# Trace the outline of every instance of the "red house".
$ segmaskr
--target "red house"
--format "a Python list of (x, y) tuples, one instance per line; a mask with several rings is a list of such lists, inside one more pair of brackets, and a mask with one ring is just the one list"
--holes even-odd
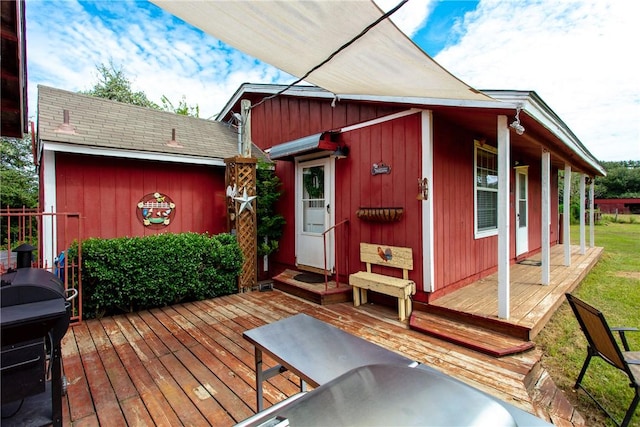
[[(47, 87), (40, 85), (38, 95), (38, 162), (40, 177), (40, 205), (44, 212), (77, 213), (83, 218), (81, 238), (136, 236), (165, 232), (175, 233), (188, 231), (214, 234), (226, 231), (225, 158), (238, 154), (238, 132), (226, 124), (136, 106)], [(61, 216), (56, 223), (44, 217), (44, 254), (48, 259), (66, 248), (77, 235), (69, 235)]]
[[(534, 91), (485, 91), (488, 100), (458, 102), (439, 99), (351, 95), (341, 95), (338, 101), (331, 92), (315, 87), (243, 84), (218, 116), (222, 121), (238, 110), (241, 99), (249, 99), (254, 107), (251, 113), (252, 141), (270, 154), (284, 187), (280, 208), (287, 221), (285, 232), (273, 261), (277, 271), (289, 268), (317, 271), (339, 272), (343, 284), (348, 274), (362, 269), (358, 251), (360, 242), (412, 248), (414, 267), (409, 276), (418, 285), (413, 301), (425, 303), (493, 272), (505, 265), (546, 249), (558, 242), (558, 171), (562, 169), (592, 176), (605, 173), (597, 161)], [(384, 274), (400, 275), (390, 271)]]

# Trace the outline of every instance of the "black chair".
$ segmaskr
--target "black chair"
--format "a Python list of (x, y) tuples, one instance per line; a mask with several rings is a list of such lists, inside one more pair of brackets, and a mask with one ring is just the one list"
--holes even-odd
[[(620, 427), (628, 426), (640, 401), (640, 351), (631, 352), (624, 332), (639, 330), (635, 328), (609, 328), (603, 313), (572, 295), (567, 293), (566, 296), (573, 311), (588, 342), (587, 356), (580, 373), (575, 384), (574, 389), (580, 388)], [(635, 395), (621, 423), (617, 422), (613, 416), (587, 391), (581, 383), (593, 356), (601, 357), (606, 362), (624, 372), (628, 377), (630, 382), (629, 386), (634, 389)], [(618, 332), (625, 351), (621, 350), (612, 332)]]

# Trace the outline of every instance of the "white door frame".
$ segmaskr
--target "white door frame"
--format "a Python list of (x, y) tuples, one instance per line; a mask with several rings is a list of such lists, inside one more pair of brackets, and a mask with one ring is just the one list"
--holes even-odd
[[(515, 169), (516, 176), (515, 191), (516, 236), (516, 256), (518, 256), (529, 251), (528, 233), (529, 227), (529, 197), (528, 170), (528, 166), (517, 166)], [(524, 203), (524, 212), (521, 212), (521, 203)], [(521, 179), (524, 179), (524, 189), (522, 185)]]
[[(322, 233), (335, 224), (335, 158), (325, 156), (320, 158), (301, 157), (296, 159), (295, 177), (295, 227), (296, 233), (295, 242), (296, 266), (301, 269), (324, 273), (324, 241)], [(325, 198), (323, 210), (324, 214), (324, 230), (309, 232), (304, 232), (302, 197), (303, 199), (302, 169), (313, 166), (325, 166), (324, 178)], [(334, 261), (333, 232), (328, 232), (326, 236), (326, 267), (328, 272), (332, 272), (335, 265)]]

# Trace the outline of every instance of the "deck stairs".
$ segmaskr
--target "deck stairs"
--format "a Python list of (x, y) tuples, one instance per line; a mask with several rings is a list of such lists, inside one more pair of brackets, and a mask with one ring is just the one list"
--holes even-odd
[(414, 310), (409, 321), (409, 328), (467, 348), (495, 357), (500, 357), (524, 352), (533, 348), (535, 344), (528, 339), (528, 332), (525, 328), (503, 323), (490, 319), (433, 306), (427, 305), (425, 309), (429, 311)]

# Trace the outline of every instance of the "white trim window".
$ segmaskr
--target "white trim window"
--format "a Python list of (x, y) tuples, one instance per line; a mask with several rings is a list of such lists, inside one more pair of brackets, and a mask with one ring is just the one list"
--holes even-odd
[(481, 238), (489, 236), (497, 235), (498, 201), (498, 157), (496, 149), (479, 141), (475, 141), (474, 156), (474, 224), (475, 238)]

